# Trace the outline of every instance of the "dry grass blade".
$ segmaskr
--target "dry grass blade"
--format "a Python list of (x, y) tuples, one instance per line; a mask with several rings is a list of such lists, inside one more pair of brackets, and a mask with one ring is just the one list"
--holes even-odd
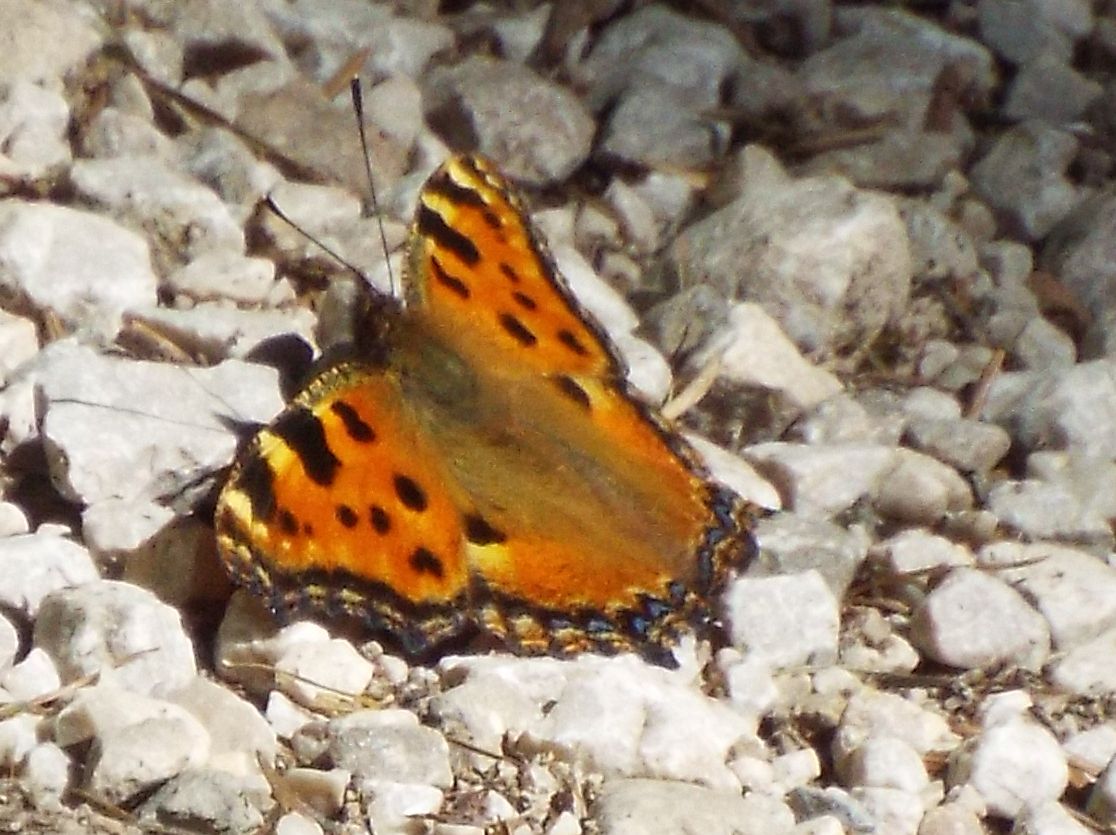
[(981, 375), (974, 385), (968, 406), (965, 411), (965, 418), (976, 419), (984, 409), (991, 387), (1002, 371), (1003, 364), (1007, 353), (1002, 348), (997, 348), (983, 370)]

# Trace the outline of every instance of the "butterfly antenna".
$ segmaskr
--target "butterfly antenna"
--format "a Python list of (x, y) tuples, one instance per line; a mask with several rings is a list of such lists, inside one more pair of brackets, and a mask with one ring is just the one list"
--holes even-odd
[(366, 275), (362, 270), (295, 221), (277, 205), (272, 195), (268, 194), (265, 198), (265, 204), (276, 216), (308, 240), (315, 244), (333, 259), (364, 281), (369, 281)]
[(387, 269), (390, 289), (394, 295), (396, 287), (390, 259), (383, 217), (378, 201), (374, 180), (371, 162), (371, 158), (366, 134), (362, 92), (359, 77), (353, 77), (350, 81), (350, 91), (357, 123), (358, 130), (372, 207), (376, 217)]

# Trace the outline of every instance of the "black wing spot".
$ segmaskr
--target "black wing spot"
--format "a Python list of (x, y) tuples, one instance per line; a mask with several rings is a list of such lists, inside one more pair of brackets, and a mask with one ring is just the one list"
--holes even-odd
[(354, 528), (358, 522), (358, 515), (352, 508), (344, 504), (336, 505), (335, 511), (335, 515), (338, 521), (346, 528)]
[(248, 499), (253, 516), (266, 522), (270, 520), (275, 512), (276, 502), (274, 491), (274, 473), (266, 460), (257, 453), (249, 458), (242, 467), (238, 475), (237, 486)]
[(331, 404), (330, 409), (341, 421), (349, 437), (355, 441), (365, 443), (374, 441), (376, 437), (374, 430), (364, 421), (353, 407), (343, 401), (338, 400)]
[(396, 474), (393, 480), (394, 488), (397, 496), (404, 506), (415, 512), (421, 512), (427, 510), (428, 500), (426, 494), (416, 482), (407, 476)]
[(341, 463), (329, 447), (321, 421), (306, 408), (299, 407), (289, 409), (277, 419), (270, 431), (283, 440), (298, 457), (307, 476), (316, 483), (322, 486), (331, 486)]
[(525, 309), (533, 311), (537, 309), (538, 305), (532, 297), (520, 291), (515, 291), (512, 296), (518, 304)]
[(280, 530), (289, 536), (295, 536), (299, 531), (299, 523), (293, 513), (284, 507), (278, 511), (277, 520)]
[(416, 218), (416, 224), (419, 232), (435, 241), (442, 248), (452, 252), (466, 265), (473, 266), (479, 262), (480, 258), (479, 250), (471, 239), (456, 229), (452, 227), (436, 212), (424, 203), (420, 203)]
[(391, 518), (384, 508), (378, 505), (372, 505), (369, 510), (370, 521), (373, 528), (378, 534), (383, 535), (387, 534), (391, 528)]
[(561, 375), (552, 378), (559, 391), (570, 400), (583, 409), (587, 411), (591, 409), (591, 399), (589, 395), (581, 385), (574, 379), (566, 375)]
[(536, 335), (532, 332), (517, 318), (513, 315), (508, 313), (502, 313), (499, 318), (499, 322), (506, 332), (514, 339), (522, 345), (526, 347), (534, 346), (538, 341)]
[(434, 192), (444, 196), (456, 205), (464, 205), (480, 208), (486, 206), (483, 196), (473, 188), (459, 184), (444, 172), (443, 175), (434, 179), (428, 184), (428, 188)]
[(438, 259), (432, 257), (430, 261), (432, 268), (433, 275), (438, 282), (456, 295), (463, 299), (469, 299), (472, 294), (467, 284), (461, 279), (447, 272), (443, 267)]
[(429, 574), (439, 578), (444, 577), (444, 567), (442, 561), (430, 551), (424, 547), (420, 546), (413, 551), (409, 558), (409, 564), (415, 572), (422, 574)]
[(313, 537), (314, 533), (314, 528), (312, 524), (308, 522), (304, 522), (302, 525), (302, 531), (305, 537)]
[(566, 347), (574, 353), (580, 356), (584, 356), (588, 355), (588, 351), (575, 334), (568, 330), (562, 329), (557, 334), (559, 341)]
[(518, 284), (521, 279), (515, 268), (506, 263), (502, 262), (498, 265), (500, 270), (513, 284)]
[(503, 223), (500, 217), (494, 212), (486, 207), (482, 212), (482, 217), (486, 223), (494, 232), (501, 233), (500, 236), (502, 238)]
[(493, 527), (481, 516), (477, 514), (470, 514), (465, 519), (465, 532), (468, 542), (479, 545), (487, 545), (503, 543), (507, 538), (505, 534)]

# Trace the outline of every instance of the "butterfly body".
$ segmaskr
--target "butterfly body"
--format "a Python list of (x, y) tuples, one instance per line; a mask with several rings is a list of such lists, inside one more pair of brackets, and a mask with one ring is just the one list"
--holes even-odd
[(355, 345), (319, 372), (272, 425), (250, 442), (221, 494), (216, 519), (220, 552), (235, 579), (265, 595), (275, 609), (336, 607), (394, 635), (406, 650), (417, 654), (470, 630), (487, 632), (525, 653), (638, 650), (652, 660), (670, 664), (668, 647), (684, 622), (708, 619), (710, 599), (751, 554), (747, 507), (730, 492), (708, 482), (691, 449), (626, 388), (623, 366), (601, 331), (567, 291), (508, 185), (483, 160), (458, 156), (436, 171), (421, 194), (408, 255), (407, 304), (370, 294), (358, 312)]

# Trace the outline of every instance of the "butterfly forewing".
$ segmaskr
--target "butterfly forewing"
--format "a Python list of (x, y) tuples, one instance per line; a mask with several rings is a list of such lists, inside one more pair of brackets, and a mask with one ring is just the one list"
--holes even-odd
[(409, 260), (408, 299), (432, 325), (454, 341), (461, 355), (477, 358), (478, 364), (495, 363), (498, 370), (547, 375), (614, 376), (621, 366), (596, 325), (569, 293), (518, 198), (490, 164), (476, 157), (453, 158), (434, 173), (419, 198)]

